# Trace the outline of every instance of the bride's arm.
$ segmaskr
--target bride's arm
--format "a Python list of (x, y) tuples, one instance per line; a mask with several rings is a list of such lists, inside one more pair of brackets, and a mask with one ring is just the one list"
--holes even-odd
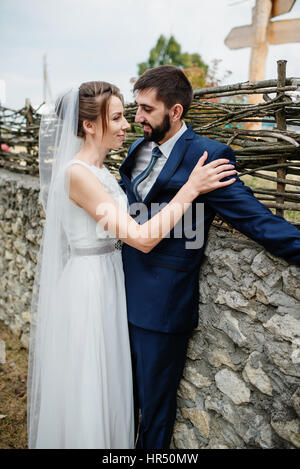
[(85, 167), (81, 165), (74, 164), (69, 168), (70, 181), (69, 196), (71, 200), (84, 209), (99, 223), (114, 236), (131, 246), (146, 253), (150, 252), (174, 227), (194, 200), (199, 195), (233, 183), (235, 178), (222, 182), (221, 179), (236, 173), (233, 169), (233, 165), (226, 164), (229, 160), (221, 159), (215, 160), (204, 166), (203, 165), (207, 157), (206, 151), (196, 165), (187, 181), (168, 204), (163, 209), (144, 224), (140, 225), (124, 210), (118, 204), (103, 187), (99, 180)]

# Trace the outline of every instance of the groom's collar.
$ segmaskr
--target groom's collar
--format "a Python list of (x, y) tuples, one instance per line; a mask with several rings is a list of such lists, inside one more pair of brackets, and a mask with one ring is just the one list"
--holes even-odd
[[(130, 176), (131, 170), (132, 165), (134, 165), (136, 152), (140, 147), (146, 143), (145, 139), (143, 137), (136, 140), (131, 146), (127, 156), (121, 165), (119, 171), (121, 173), (128, 177)], [(168, 143), (172, 138), (176, 136), (176, 141), (174, 141), (171, 149), (170, 154), (176, 145), (176, 147), (183, 140), (190, 140), (194, 138), (194, 132), (191, 126), (187, 126), (184, 122), (180, 130), (172, 137), (166, 143)]]
[[(187, 127), (184, 121), (182, 121), (182, 125), (180, 129), (170, 138), (165, 142), (163, 144), (159, 145), (158, 146), (165, 158), (168, 158), (171, 153), (172, 150), (177, 141), (184, 133), (187, 129)], [(152, 142), (152, 149), (158, 145), (154, 142)]]

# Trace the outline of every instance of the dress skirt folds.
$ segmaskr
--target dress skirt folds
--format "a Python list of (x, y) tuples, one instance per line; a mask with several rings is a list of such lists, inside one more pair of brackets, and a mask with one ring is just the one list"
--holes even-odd
[(51, 331), (47, 336), (52, 338), (50, 343), (45, 344), (51, 351), (48, 362), (44, 364), (42, 375), (42, 387), (40, 415), (36, 448), (133, 448), (133, 420), (132, 379), (123, 273), (121, 255), (119, 249), (113, 252), (99, 255), (75, 256), (70, 258), (64, 270), (57, 292), (55, 318), (55, 331)]

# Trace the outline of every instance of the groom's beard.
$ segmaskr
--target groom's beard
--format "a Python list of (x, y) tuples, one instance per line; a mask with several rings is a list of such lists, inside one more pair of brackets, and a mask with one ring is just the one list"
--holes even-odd
[(152, 127), (148, 122), (147, 125), (153, 130), (150, 132), (144, 131), (144, 137), (146, 141), (153, 141), (157, 143), (158, 143), (165, 138), (166, 133), (170, 130), (171, 125), (170, 124), (170, 119), (168, 114), (166, 114), (161, 124), (155, 127)]

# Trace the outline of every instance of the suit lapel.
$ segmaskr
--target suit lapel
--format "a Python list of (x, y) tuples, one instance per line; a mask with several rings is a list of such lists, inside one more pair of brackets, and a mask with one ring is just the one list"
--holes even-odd
[(169, 180), (175, 172), (182, 160), (187, 150), (191, 140), (193, 139), (194, 133), (190, 126), (186, 131), (178, 140), (174, 146), (166, 162), (156, 180), (149, 192), (146, 196), (143, 202), (147, 204)]
[[(185, 132), (178, 140), (174, 146), (165, 164), (152, 187), (146, 196), (143, 202), (148, 203), (169, 180), (175, 172), (182, 160), (187, 150), (191, 140), (194, 138), (194, 133), (191, 127), (189, 125)], [(145, 140), (143, 137), (132, 144), (127, 156), (123, 162), (119, 169), (120, 177), (126, 188), (126, 192), (130, 203), (136, 200), (132, 190), (132, 183), (131, 178), (132, 170), (134, 166), (136, 153)]]
[(144, 142), (144, 138), (141, 138), (134, 142), (129, 150), (127, 157), (125, 159), (121, 165), (119, 169), (119, 173), (122, 181), (125, 185), (127, 190), (131, 190), (131, 183), (132, 185), (131, 176), (132, 170), (134, 166), (135, 162), (135, 157), (136, 153), (140, 147)]

